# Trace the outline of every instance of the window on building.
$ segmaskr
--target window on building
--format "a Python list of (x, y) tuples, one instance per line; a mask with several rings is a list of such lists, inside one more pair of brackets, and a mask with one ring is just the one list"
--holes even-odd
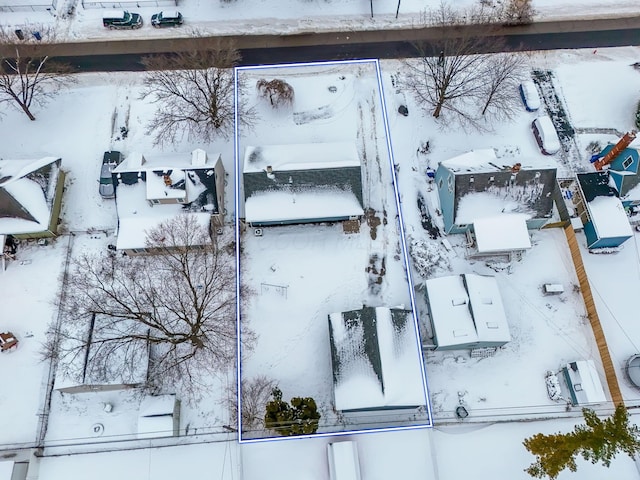
[(633, 160), (631, 156), (628, 156), (623, 162), (623, 168), (626, 169), (633, 163)]

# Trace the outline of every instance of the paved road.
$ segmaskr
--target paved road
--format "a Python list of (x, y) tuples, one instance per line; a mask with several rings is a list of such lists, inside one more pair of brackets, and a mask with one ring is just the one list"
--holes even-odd
[[(399, 58), (415, 56), (416, 50), (413, 45), (417, 42), (431, 44), (437, 49), (438, 42), (445, 36), (459, 35), (460, 29), (416, 28), (417, 29), (343, 32), (306, 33), (287, 35), (239, 35), (230, 37), (241, 51), (244, 65), (367, 58)], [(497, 30), (475, 25), (465, 29), (478, 37), (496, 34), (506, 37), (508, 48), (514, 50), (536, 50), (640, 45), (640, 17), (628, 17), (619, 19), (605, 19), (544, 22), (526, 26), (506, 27)], [(132, 31), (129, 39), (108, 41), (100, 40), (51, 45), (37, 45), (40, 50), (69, 62), (84, 71), (106, 71), (143, 70), (138, 60), (146, 54), (211, 48), (213, 44), (212, 38), (135, 38), (136, 31)], [(7, 47), (0, 46), (0, 53)]]

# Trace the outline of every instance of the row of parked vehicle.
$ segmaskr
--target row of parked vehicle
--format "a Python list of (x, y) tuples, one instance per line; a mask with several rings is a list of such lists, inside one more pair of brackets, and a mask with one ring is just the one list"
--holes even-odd
[[(552, 155), (558, 152), (561, 147), (560, 141), (556, 130), (551, 119), (548, 115), (542, 115), (533, 120), (532, 125), (532, 131), (541, 151), (543, 154)], [(527, 111), (532, 112), (537, 112), (541, 105), (541, 101), (535, 84), (532, 80), (528, 80), (521, 83), (519, 90), (522, 100)]]
[[(110, 10), (103, 13), (103, 26), (110, 29), (135, 29), (139, 28), (143, 25), (143, 21), (141, 15), (137, 13), (132, 13), (125, 10)], [(162, 11), (151, 16), (151, 25), (156, 28), (167, 27), (175, 27), (183, 24), (183, 19), (182, 14), (178, 11)]]

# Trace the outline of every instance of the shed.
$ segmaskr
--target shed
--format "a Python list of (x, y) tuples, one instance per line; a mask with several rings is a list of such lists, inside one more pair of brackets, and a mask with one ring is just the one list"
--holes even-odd
[(571, 402), (575, 406), (605, 403), (607, 399), (601, 382), (593, 360), (582, 360), (568, 363), (562, 370), (564, 379), (566, 381)]
[(430, 318), (438, 350), (474, 349), (479, 348), (497, 348), (509, 342), (511, 338), (502, 300), (495, 277), (472, 274), (463, 274), (430, 279), (425, 282), (425, 289)]
[(176, 436), (179, 434), (180, 418), (180, 403), (175, 394), (166, 394), (157, 396), (149, 395), (144, 397), (140, 405), (138, 420), (138, 427), (137, 434), (138, 438), (151, 438)]
[(632, 229), (626, 212), (618, 195), (618, 191), (610, 177), (608, 171), (599, 171), (577, 175), (579, 190), (579, 197), (573, 201), (584, 225), (584, 231), (588, 249), (607, 248), (615, 248), (621, 245), (633, 235)]
[(556, 188), (556, 167), (550, 160), (534, 158), (530, 159), (498, 158), (494, 149), (481, 149), (471, 151), (440, 162), (435, 175), (435, 181), (438, 191), (445, 233), (463, 233), (469, 231), (477, 219), (502, 214), (517, 213), (525, 215), (526, 224), (528, 229), (538, 229), (545, 225), (553, 214), (553, 193)]
[(412, 311), (399, 308), (377, 307), (365, 307), (361, 309), (330, 314), (328, 319), (333, 373), (335, 408), (344, 413), (352, 413), (378, 411), (408, 411), (412, 413), (420, 407), (424, 408), (427, 404), (418, 339)]
[(243, 171), (244, 207), (244, 218), (247, 223), (258, 226), (352, 220), (360, 218), (364, 212), (363, 207), (361, 163), (355, 143), (350, 142), (249, 146), (245, 150)]

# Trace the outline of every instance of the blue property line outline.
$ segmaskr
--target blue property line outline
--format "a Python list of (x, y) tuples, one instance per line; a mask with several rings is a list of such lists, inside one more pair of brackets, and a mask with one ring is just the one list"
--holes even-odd
[[(237, 421), (238, 443), (254, 443), (312, 438), (335, 437), (348, 435), (422, 429), (433, 427), (432, 411), (428, 391), (428, 385), (421, 345), (413, 280), (411, 273), (405, 234), (404, 219), (398, 187), (385, 98), (379, 59), (360, 59), (358, 60), (292, 63), (275, 65), (266, 65), (234, 67), (234, 150), (235, 193), (234, 198), (235, 210), (236, 296), (236, 324), (237, 346), (236, 368), (237, 372), (236, 384), (237, 390)], [(398, 217), (398, 225), (404, 265), (408, 286), (417, 346), (419, 354), (425, 404), (427, 411), (428, 424), (415, 425), (319, 433), (286, 437), (271, 437), (247, 439), (242, 439), (242, 397), (241, 393), (242, 377), (241, 365), (242, 349), (241, 342), (240, 253), (240, 178), (239, 133), (239, 99), (238, 76), (241, 71), (302, 67), (313, 67), (335, 65), (369, 64), (373, 63), (376, 74), (387, 148)]]
[(242, 424), (241, 385), (241, 345), (240, 292), (240, 247), (239, 197), (240, 193), (239, 184), (239, 168), (238, 145), (238, 120), (239, 110), (238, 101), (239, 97), (238, 84), (238, 69), (234, 68), (234, 171), (235, 177), (234, 206), (235, 234), (235, 253), (236, 257), (235, 261), (236, 275), (236, 377), (237, 418), (237, 429), (239, 442), (241, 440)]

